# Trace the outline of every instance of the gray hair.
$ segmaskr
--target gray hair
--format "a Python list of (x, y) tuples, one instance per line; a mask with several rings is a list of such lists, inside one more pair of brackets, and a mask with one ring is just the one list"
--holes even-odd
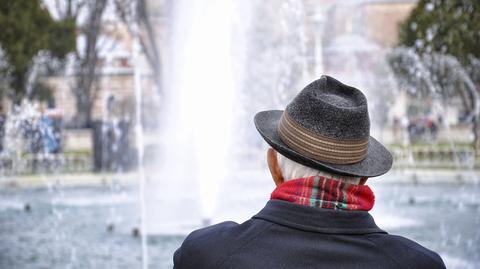
[(298, 163), (291, 160), (277, 152), (277, 161), (279, 165), (282, 175), (285, 180), (286, 181), (299, 178), (304, 178), (314, 176), (322, 176), (327, 178), (331, 178), (336, 180), (340, 180), (348, 183), (357, 185), (360, 183), (361, 177), (348, 176), (340, 175), (311, 168)]

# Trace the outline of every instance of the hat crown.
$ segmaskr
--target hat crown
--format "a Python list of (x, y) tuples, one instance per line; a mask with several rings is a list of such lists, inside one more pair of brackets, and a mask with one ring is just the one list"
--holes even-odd
[(370, 136), (370, 123), (366, 98), (361, 91), (353, 87), (346, 85), (331, 77), (327, 76), (322, 77), (306, 86), (292, 101), (287, 107), (286, 111), (291, 118), (297, 123), (306, 129), (314, 133), (330, 138), (340, 140), (349, 140), (364, 139)]

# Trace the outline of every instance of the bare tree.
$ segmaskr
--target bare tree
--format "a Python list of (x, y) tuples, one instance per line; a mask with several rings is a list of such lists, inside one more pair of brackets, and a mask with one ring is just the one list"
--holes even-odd
[(83, 7), (86, 5), (86, 0), (55, 0), (55, 3), (56, 11), (60, 19), (68, 18), (73, 19), (77, 21), (78, 16)]
[(108, 0), (90, 0), (86, 6), (88, 17), (84, 26), (81, 30), (85, 36), (85, 48), (82, 56), (78, 57), (77, 80), (76, 87), (74, 91), (76, 98), (77, 115), (74, 120), (75, 127), (88, 127), (91, 123), (92, 105), (95, 98), (96, 97), (97, 87), (94, 87), (94, 81), (97, 80), (97, 72), (98, 48), (97, 44), (100, 34), (102, 23), (102, 17)]
[(1, 46), (0, 47), (0, 102), (5, 92), (9, 84), (10, 78), (10, 74), (9, 65), (5, 56), (5, 54)]
[(107, 6), (108, 0), (55, 0), (58, 16), (61, 18), (73, 19), (77, 26), (78, 34), (83, 37), (81, 46), (77, 45), (77, 49), (75, 53), (75, 85), (72, 90), (75, 96), (77, 112), (72, 123), (74, 127), (90, 127), (92, 119), (92, 105), (99, 87), (96, 82), (98, 79), (97, 63), (99, 55), (99, 48), (98, 43), (102, 27), (102, 17)]
[[(139, 41), (147, 61), (152, 71), (156, 86), (158, 91), (161, 92), (161, 68), (160, 55), (155, 37), (155, 33), (150, 20), (150, 17), (147, 11), (148, 7), (146, 0), (114, 0), (117, 13), (126, 26), (129, 32), (132, 36), (135, 35), (131, 26), (133, 21), (136, 19), (140, 29), (139, 37)], [(133, 8), (138, 9), (134, 12)], [(135, 19), (134, 14), (137, 14)]]
[[(55, 0), (57, 11), (60, 18), (70, 18), (75, 21), (80, 35), (84, 36), (83, 42), (82, 46), (78, 47), (75, 54), (76, 62), (76, 80), (73, 90), (76, 100), (77, 113), (72, 123), (74, 127), (90, 127), (92, 119), (92, 106), (99, 88), (96, 82), (98, 81), (98, 68), (97, 64), (99, 55), (99, 38), (101, 34), (102, 24), (102, 16), (107, 6), (110, 2), (107, 0)], [(160, 91), (161, 85), (161, 70), (160, 57), (156, 43), (154, 30), (150, 22), (147, 10), (147, 4), (145, 0), (113, 0), (112, 2), (115, 6), (117, 14), (127, 28), (130, 34), (134, 36), (133, 29), (131, 27), (133, 21), (137, 19), (141, 29), (139, 35), (140, 43), (143, 52), (151, 68), (157, 89)], [(134, 18), (135, 10), (132, 8), (137, 8), (136, 12), (137, 16)]]

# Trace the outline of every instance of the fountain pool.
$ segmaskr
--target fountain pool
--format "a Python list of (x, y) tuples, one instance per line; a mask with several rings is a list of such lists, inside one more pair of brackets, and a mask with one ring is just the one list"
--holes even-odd
[[(132, 230), (140, 216), (137, 199), (138, 192), (136, 188), (131, 186), (116, 186), (117, 191), (112, 194), (110, 186), (94, 187), (63, 188), (62, 196), (54, 195), (48, 189), (36, 188), (18, 190), (5, 188), (0, 191), (0, 268), (19, 269), (36, 268), (140, 268), (142, 264), (141, 239), (132, 235)], [(440, 253), (449, 269), (475, 269), (480, 262), (480, 234), (478, 230), (480, 223), (480, 199), (477, 194), (480, 190), (480, 185), (473, 183), (419, 183), (415, 184), (410, 181), (396, 181), (403, 175), (394, 172), (371, 182), (371, 186), (376, 195), (376, 204), (372, 212), (379, 226), (391, 233), (409, 237)], [(251, 171), (238, 174), (241, 179), (224, 188), (246, 190), (242, 192), (227, 192), (232, 195), (223, 198), (217, 214), (218, 221), (232, 219), (240, 222), (245, 220), (262, 208), (266, 201), (272, 188), (272, 183), (265, 171), (260, 173)], [(173, 251), (181, 245), (186, 233), (163, 235), (149, 235), (147, 241), (149, 249), (149, 268), (172, 268)], [(30, 204), (29, 212), (25, 210), (25, 203)]]

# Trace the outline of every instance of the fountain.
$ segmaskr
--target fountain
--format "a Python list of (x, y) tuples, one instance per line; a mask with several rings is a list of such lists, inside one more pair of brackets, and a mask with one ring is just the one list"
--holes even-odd
[(168, 64), (165, 86), (165, 103), (166, 107), (163, 111), (162, 151), (155, 169), (150, 168), (148, 174), (146, 200), (147, 204), (147, 232), (152, 234), (165, 233), (183, 233), (210, 221), (214, 213), (218, 186), (225, 175), (228, 160), (227, 151), (230, 140), (233, 89), (232, 58), (230, 49), (231, 35), (231, 1), (204, 1), (177, 1), (174, 6), (172, 42), (171, 46), (175, 51)]

